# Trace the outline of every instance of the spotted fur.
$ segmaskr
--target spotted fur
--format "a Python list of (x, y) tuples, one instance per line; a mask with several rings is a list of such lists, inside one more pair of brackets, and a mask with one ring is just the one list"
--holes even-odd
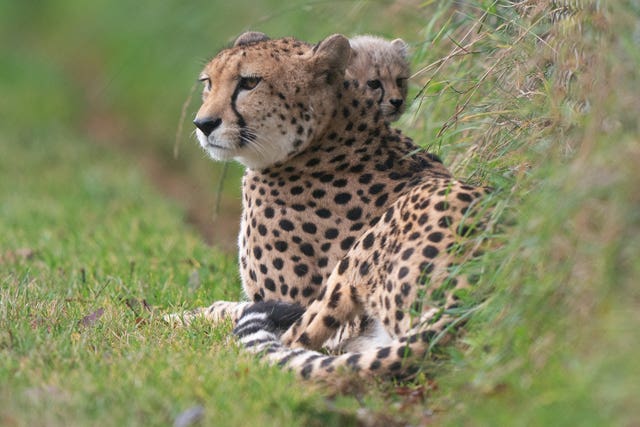
[[(467, 279), (454, 273), (462, 259), (461, 243), (475, 228), (473, 207), (485, 190), (458, 183), (436, 157), (421, 152), (402, 132), (390, 128), (378, 102), (357, 80), (344, 80), (352, 49), (346, 37), (333, 35), (314, 46), (290, 38), (271, 40), (259, 33), (242, 34), (233, 47), (222, 51), (205, 68), (200, 78), (205, 82), (203, 103), (195, 119), (199, 144), (216, 160), (236, 159), (247, 167), (243, 182), (243, 210), (239, 240), (240, 271), (245, 295), (255, 304), (220, 302), (195, 313), (213, 320), (230, 313), (239, 320), (235, 332), (247, 349), (307, 377), (324, 377), (344, 367), (364, 373), (402, 373), (408, 353), (420, 358), (457, 320), (455, 313), (459, 294), (470, 286)], [(326, 345), (348, 352), (328, 357), (314, 351)]]

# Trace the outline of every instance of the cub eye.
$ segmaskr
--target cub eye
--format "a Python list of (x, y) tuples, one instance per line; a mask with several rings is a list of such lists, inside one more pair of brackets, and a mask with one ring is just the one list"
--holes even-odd
[(379, 79), (378, 81), (377, 79), (375, 80), (368, 80), (367, 82), (367, 86), (372, 89), (378, 89), (382, 87), (382, 84)]
[(408, 79), (406, 78), (397, 78), (396, 83), (397, 86), (399, 87), (403, 87), (406, 83)]
[(261, 77), (252, 76), (250, 77), (241, 77), (238, 84), (238, 87), (243, 90), (251, 90), (255, 88), (262, 79)]
[(210, 78), (206, 77), (202, 77), (197, 80), (204, 83), (204, 87), (205, 91), (210, 91), (211, 89), (211, 82)]

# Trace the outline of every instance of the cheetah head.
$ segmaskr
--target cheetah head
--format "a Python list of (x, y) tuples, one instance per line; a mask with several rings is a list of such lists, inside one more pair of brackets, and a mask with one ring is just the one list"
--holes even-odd
[(201, 106), (195, 118), (196, 133), (199, 143), (213, 159), (223, 161), (234, 159), (250, 169), (263, 169), (284, 161), (305, 149), (329, 124), (350, 55), (349, 41), (341, 35), (332, 35), (314, 46), (289, 38), (271, 40), (262, 33), (249, 32), (240, 36), (231, 48), (223, 50), (206, 65), (200, 76), (204, 86)]
[(390, 121), (396, 121), (405, 110), (408, 88), (407, 84), (410, 73), (408, 58), (408, 46), (401, 38), (390, 41), (374, 36), (364, 35), (349, 39), (352, 50), (350, 61), (346, 71), (347, 78), (357, 80), (366, 87), (367, 92), (378, 101), (383, 116)]

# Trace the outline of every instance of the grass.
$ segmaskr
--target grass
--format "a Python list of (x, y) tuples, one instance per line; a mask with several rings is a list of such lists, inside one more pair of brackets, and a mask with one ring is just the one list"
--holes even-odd
[[(452, 52), (467, 44), (460, 58), (454, 58), (430, 77), (424, 96), (433, 103), (413, 122), (435, 133), (428, 140), (436, 142), (459, 175), (493, 185), (499, 191), (496, 217), (511, 226), (499, 229), (493, 250), (481, 262), (484, 273), (479, 286), (485, 299), (467, 327), (467, 334), (439, 381), (444, 391), (439, 397), (455, 406), (445, 417), (448, 423), (471, 425), (630, 425), (640, 416), (633, 402), (639, 389), (634, 379), (640, 374), (633, 355), (639, 352), (637, 334), (639, 293), (633, 284), (637, 281), (640, 232), (637, 164), (639, 152), (637, 119), (638, 103), (630, 93), (637, 82), (639, 57), (632, 41), (640, 18), (639, 11), (621, 1), (619, 6), (629, 14), (606, 9), (590, 10), (587, 3), (571, 5), (576, 17), (551, 25), (544, 18), (546, 2), (529, 2), (532, 12), (524, 18), (507, 7), (485, 9), (486, 22), (481, 29), (478, 19), (450, 34), (456, 39)], [(448, 117), (436, 111), (446, 98), (452, 99)], [(564, 83), (567, 69), (575, 72), (569, 85)], [(433, 87), (430, 83), (439, 78), (448, 83)], [(579, 112), (585, 101), (591, 103), (588, 111)], [(459, 90), (451, 90), (450, 82), (455, 82)]]
[(16, 145), (1, 141), (0, 167), (14, 179), (0, 183), (1, 207), (0, 363), (0, 425), (167, 425), (188, 408), (202, 407), (204, 422), (227, 425), (319, 425), (326, 420), (349, 424), (350, 417), (328, 407), (323, 395), (277, 370), (258, 366), (227, 341), (229, 326), (215, 329), (202, 324), (187, 330), (173, 330), (158, 319), (162, 313), (219, 299), (238, 299), (239, 286), (235, 261), (203, 244), (197, 234), (182, 223), (179, 210), (154, 192), (124, 158), (60, 134), (47, 136), (47, 151), (39, 150), (43, 144), (28, 140)]
[[(0, 425), (168, 425), (192, 412), (207, 425), (380, 425), (441, 423), (455, 425), (632, 425), (637, 422), (639, 326), (640, 192), (638, 124), (638, 7), (629, 1), (591, 12), (585, 2), (571, 4), (577, 18), (549, 24), (547, 2), (527, 2), (528, 13), (507, 2), (425, 2), (422, 8), (375, 2), (303, 2), (287, 7), (268, 2), (212, 11), (206, 2), (120, 5), (104, 1), (87, 4), (73, 0), (35, 7), (25, 3), (0, 5), (0, 77), (0, 348)], [(157, 319), (164, 313), (240, 296), (235, 258), (205, 245), (197, 232), (185, 223), (184, 207), (163, 197), (145, 175), (144, 160), (153, 155), (192, 182), (212, 183), (217, 175), (192, 142), (182, 142), (179, 159), (173, 161), (174, 137), (181, 106), (203, 59), (248, 26), (277, 35), (292, 34), (314, 41), (331, 32), (379, 32), (406, 38), (413, 46), (415, 101), (399, 125), (421, 144), (442, 155), (458, 176), (495, 187), (492, 247), (474, 268), (482, 271), (476, 309), (459, 344), (426, 375), (409, 384), (369, 383), (339, 393), (296, 381), (289, 374), (260, 366), (227, 341), (229, 325), (213, 328), (200, 324), (185, 330), (172, 330)], [(238, 167), (228, 176), (225, 196), (238, 198)], [(563, 84), (567, 69), (576, 71), (570, 85)], [(591, 103), (587, 112), (578, 111), (586, 99)], [(216, 35), (202, 31), (215, 26)], [(311, 15), (319, 25), (308, 26)], [(575, 46), (586, 54), (575, 56)]]

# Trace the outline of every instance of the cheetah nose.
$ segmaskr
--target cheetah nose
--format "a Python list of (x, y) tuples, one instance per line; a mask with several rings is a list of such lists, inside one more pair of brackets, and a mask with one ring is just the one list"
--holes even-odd
[(399, 109), (403, 103), (403, 100), (401, 99), (391, 99), (389, 102), (397, 109)]
[(197, 128), (201, 130), (207, 137), (220, 125), (222, 121), (220, 118), (208, 117), (204, 117), (202, 118), (196, 118), (193, 122)]

